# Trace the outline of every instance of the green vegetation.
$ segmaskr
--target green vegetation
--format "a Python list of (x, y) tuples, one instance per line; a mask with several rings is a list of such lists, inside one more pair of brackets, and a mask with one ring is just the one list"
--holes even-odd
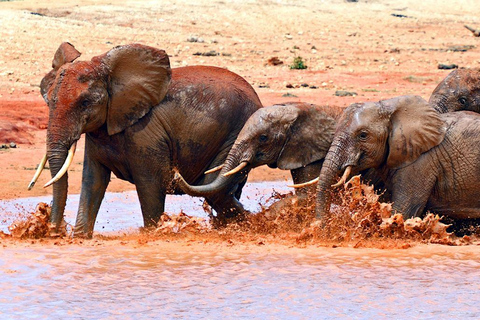
[(299, 56), (296, 56), (294, 59), (293, 63), (294, 64), (290, 65), (290, 69), (307, 69), (307, 66), (303, 60), (303, 58)]

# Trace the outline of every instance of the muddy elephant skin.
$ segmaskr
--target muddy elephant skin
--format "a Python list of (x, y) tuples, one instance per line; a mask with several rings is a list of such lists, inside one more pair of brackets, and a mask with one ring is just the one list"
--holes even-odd
[[(295, 184), (302, 183), (318, 177), (324, 159), (331, 143), (336, 124), (337, 113), (330, 108), (299, 102), (293, 102), (265, 107), (255, 112), (246, 122), (228, 155), (217, 179), (208, 185), (196, 186), (189, 185), (180, 179), (181, 188), (188, 194), (203, 197), (218, 193), (229, 188), (239, 180), (243, 180), (250, 170), (261, 165), (266, 165), (284, 170), (290, 170)], [(299, 199), (304, 200), (310, 188), (314, 193), (316, 186), (315, 185), (297, 189)]]
[(332, 185), (340, 174), (345, 181), (350, 173), (355, 174), (362, 170), (373, 168), (379, 173), (392, 195), (393, 209), (403, 214), (405, 218), (421, 215), (426, 210), (454, 218), (480, 218), (480, 199), (478, 195), (480, 189), (480, 114), (464, 111), (439, 114), (424, 100), (417, 96), (403, 96), (383, 101), (353, 104), (346, 109), (341, 117), (330, 149), (326, 157), (319, 179), (316, 209), (318, 220), (327, 217), (330, 209)]
[[(75, 236), (91, 237), (97, 214), (112, 172), (119, 178), (135, 184), (141, 207), (145, 227), (154, 226), (164, 212), (165, 194), (182, 192), (172, 186), (173, 168), (178, 169), (188, 182), (195, 184), (208, 183), (217, 175), (205, 176), (204, 171), (223, 163), (238, 134), (246, 121), (261, 105), (258, 96), (250, 85), (241, 77), (225, 69), (203, 66), (196, 66), (171, 69), (167, 54), (162, 50), (138, 44), (119, 46), (88, 61), (74, 61), (81, 55), (71, 44), (63, 43), (56, 52), (53, 62), (53, 70), (44, 77), (41, 84), (41, 92), (49, 107), (49, 120), (47, 132), (47, 155), (52, 176), (56, 176), (65, 161), (68, 151), (80, 137), (82, 133), (86, 133), (85, 152), (80, 200), (75, 229)], [(235, 195), (241, 191), (241, 181), (225, 192), (212, 195), (207, 200), (219, 214), (233, 213), (244, 210)], [(58, 228), (62, 220), (67, 196), (68, 178), (65, 174), (53, 184), (53, 200), (51, 220)]]
[(440, 82), (433, 92), (428, 102), (438, 111), (442, 113), (465, 110), (480, 113), (480, 69), (458, 69), (451, 72), (445, 79)]

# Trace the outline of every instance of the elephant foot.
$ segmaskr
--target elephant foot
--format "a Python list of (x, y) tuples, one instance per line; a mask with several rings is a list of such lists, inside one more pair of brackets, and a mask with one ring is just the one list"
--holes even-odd
[(219, 214), (216, 216), (211, 215), (210, 218), (210, 222), (213, 228), (218, 229), (224, 228), (230, 224), (235, 223), (240, 223), (246, 220), (247, 216), (252, 213), (251, 212), (246, 210), (242, 210), (241, 212), (231, 212), (230, 210), (229, 214)]

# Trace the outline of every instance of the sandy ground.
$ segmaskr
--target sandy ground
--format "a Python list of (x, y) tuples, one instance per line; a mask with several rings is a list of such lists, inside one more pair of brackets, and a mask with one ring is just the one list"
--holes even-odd
[[(37, 165), (44, 152), (48, 110), (39, 93), (39, 82), (50, 69), (54, 52), (63, 40), (72, 43), (82, 54), (81, 59), (87, 60), (103, 53), (117, 45), (137, 42), (165, 49), (170, 56), (172, 67), (191, 65), (210, 65), (228, 68), (242, 76), (253, 85), (264, 105), (289, 101), (303, 101), (339, 108), (343, 108), (354, 102), (379, 100), (405, 94), (418, 94), (427, 99), (435, 87), (450, 71), (438, 69), (438, 63), (453, 64), (467, 68), (480, 67), (479, 42), (463, 25), (480, 28), (480, 2), (474, 0), (452, 1), (400, 1), (381, 0), (350, 2), (339, 0), (306, 0), (301, 2), (285, 0), (231, 1), (192, 0), (176, 1), (80, 1), (52, 2), (27, 0), (0, 2), (0, 144), (16, 142), (17, 148), (0, 149), (0, 200), (50, 194), (51, 190), (40, 187), (50, 176), (45, 173), (31, 192), (26, 189)], [(69, 177), (70, 193), (79, 193), (84, 146), (81, 142)], [(250, 174), (249, 180), (288, 179), (288, 172), (259, 167)], [(114, 177), (107, 191), (133, 190), (135, 186)], [(308, 67), (304, 70), (291, 70), (290, 66), (296, 56), (302, 57)], [(267, 63), (271, 57), (278, 57), (284, 64), (273, 66)], [(354, 96), (335, 96), (337, 90), (355, 92)], [(218, 56), (196, 55), (214, 50)], [(201, 41), (193, 42), (188, 39), (193, 37)]]

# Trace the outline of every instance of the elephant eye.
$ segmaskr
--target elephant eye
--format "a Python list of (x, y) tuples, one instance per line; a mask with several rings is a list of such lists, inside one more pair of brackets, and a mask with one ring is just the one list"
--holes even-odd
[(368, 133), (365, 131), (361, 131), (358, 136), (360, 140), (366, 140), (368, 137)]
[(259, 140), (261, 142), (266, 142), (268, 140), (268, 136), (266, 135), (260, 135)]
[(81, 101), (81, 106), (85, 108), (89, 106), (90, 105), (90, 101), (87, 99), (85, 99)]
[(467, 104), (467, 99), (464, 97), (460, 97), (459, 100), (460, 104), (465, 105)]

